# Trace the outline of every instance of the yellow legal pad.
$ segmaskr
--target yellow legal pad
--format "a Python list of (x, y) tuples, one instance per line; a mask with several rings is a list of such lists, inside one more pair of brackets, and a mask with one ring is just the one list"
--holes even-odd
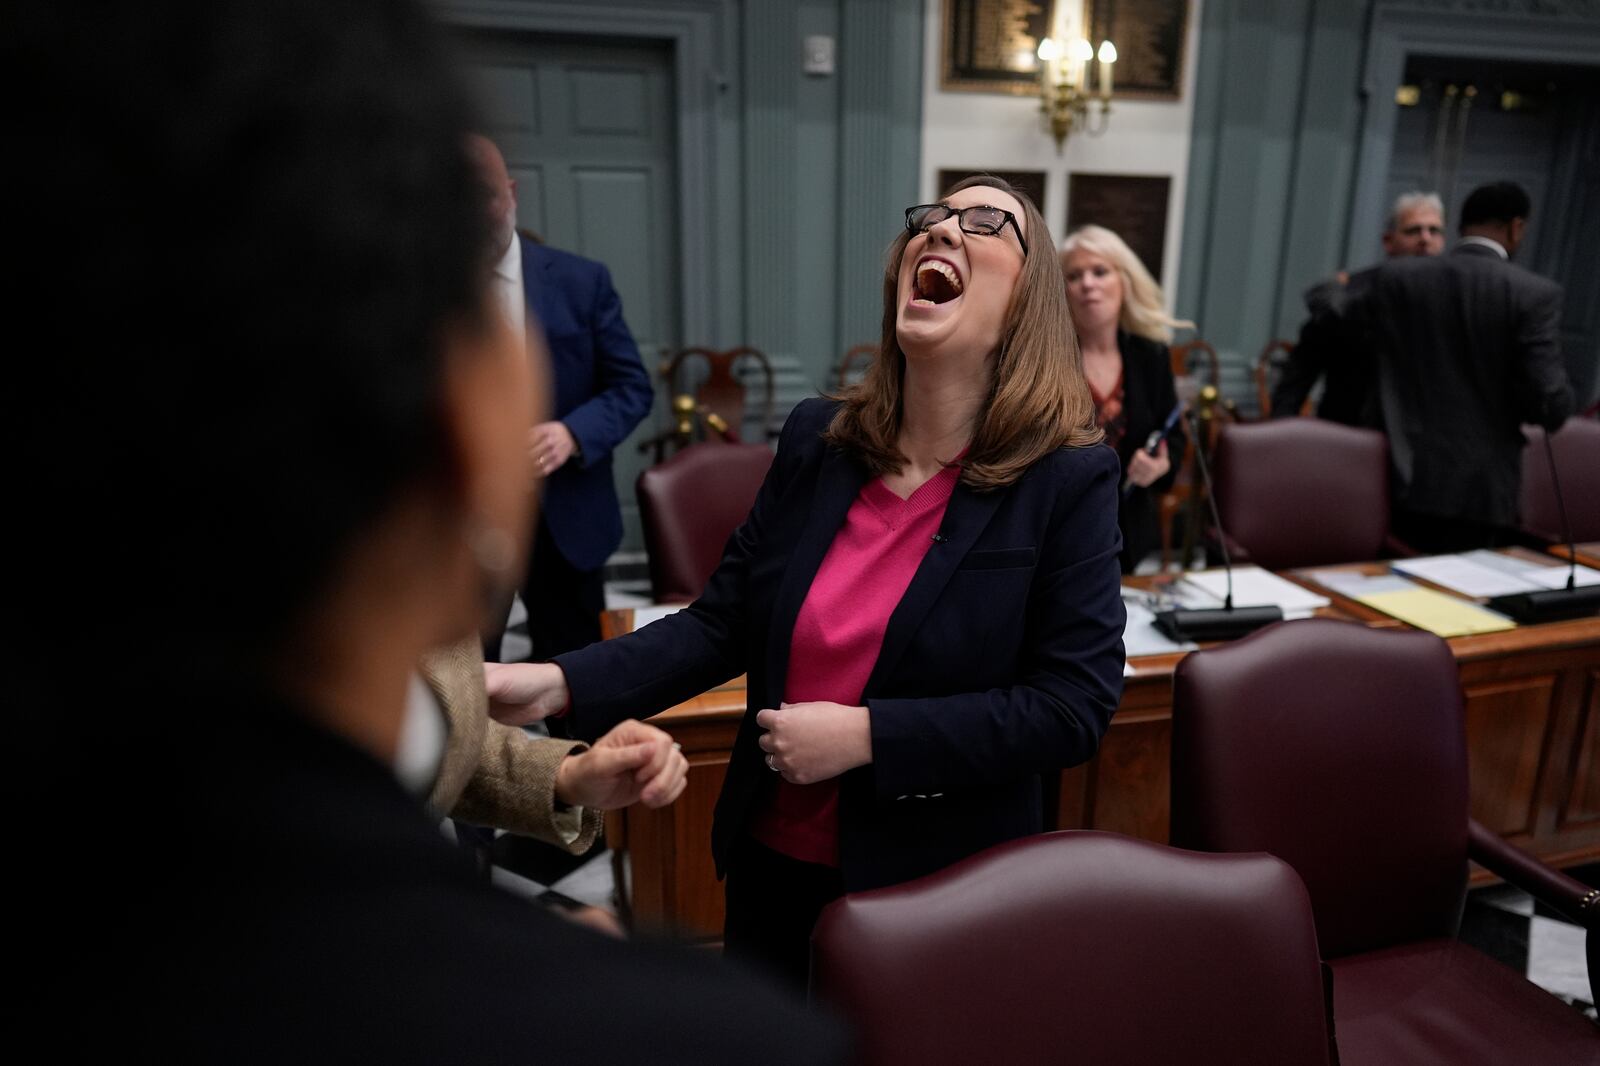
[(1502, 631), (1516, 628), (1513, 621), (1476, 605), (1427, 588), (1414, 587), (1406, 589), (1378, 592), (1355, 597), (1358, 601), (1421, 629), (1446, 637)]

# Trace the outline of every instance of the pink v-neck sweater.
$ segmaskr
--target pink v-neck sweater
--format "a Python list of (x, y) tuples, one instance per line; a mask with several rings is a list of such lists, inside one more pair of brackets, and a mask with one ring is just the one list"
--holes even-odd
[[(784, 701), (791, 704), (822, 700), (857, 707), (879, 654), (888, 622), (933, 541), (960, 473), (957, 467), (947, 467), (902, 500), (877, 477), (863, 486), (822, 562), (798, 614), (792, 634)], [(796, 860), (838, 866), (838, 779), (799, 786), (779, 779), (770, 801), (755, 817), (752, 832), (757, 841)]]

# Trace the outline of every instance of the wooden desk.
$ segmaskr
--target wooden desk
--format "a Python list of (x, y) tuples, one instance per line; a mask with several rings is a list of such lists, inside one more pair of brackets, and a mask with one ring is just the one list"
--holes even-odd
[[(1600, 569), (1600, 540), (1589, 542), (1578, 542), (1574, 546), (1578, 563), (1593, 568)], [(1568, 561), (1573, 558), (1573, 553), (1565, 544), (1551, 545), (1547, 551), (1564, 561)]]
[[(1556, 866), (1600, 860), (1600, 619), (1584, 619), (1450, 640), (1465, 692), (1472, 814), (1487, 826)], [(690, 764), (688, 788), (675, 805), (656, 812), (638, 806), (612, 815), (607, 824), (609, 842), (631, 869), (628, 880), (619, 879), (636, 925), (705, 938), (720, 937), (723, 905), (710, 854), (710, 822), (745, 701), (742, 679), (670, 710), (652, 720), (681, 743)], [(1171, 678), (1182, 653), (1134, 658), (1119, 708), (1095, 760), (1061, 773), (1055, 827), (1104, 829), (1165, 843), (1169, 825)], [(1283, 575), (1329, 596), (1334, 605), (1317, 613), (1381, 627), (1401, 626), (1397, 620), (1319, 587), (1304, 572)], [(631, 629), (631, 612), (612, 612), (604, 624), (608, 635)], [(1356, 566), (1372, 574), (1384, 571), (1387, 563)], [(1535, 553), (1518, 553), (1556, 565), (1555, 559)]]

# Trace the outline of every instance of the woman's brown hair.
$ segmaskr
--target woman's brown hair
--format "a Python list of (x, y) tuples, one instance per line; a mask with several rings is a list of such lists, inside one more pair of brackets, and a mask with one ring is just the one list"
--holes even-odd
[[(989, 388), (967, 452), (960, 462), (962, 484), (981, 491), (1012, 485), (1036, 461), (1058, 448), (1088, 446), (1102, 439), (1084, 374), (1080, 348), (1071, 322), (1060, 265), (1045, 220), (1028, 197), (1000, 178), (981, 174), (964, 179), (947, 190), (942, 199), (971, 186), (992, 187), (1019, 200), (1025, 213), (1028, 247), (995, 354)], [(911, 234), (902, 230), (889, 249), (883, 285), (884, 301), (881, 343), (876, 358), (861, 382), (840, 394), (841, 405), (824, 436), (827, 441), (859, 456), (874, 474), (896, 473), (908, 460), (896, 447), (903, 416), (902, 396), (906, 360), (897, 340), (898, 283), (902, 256)]]

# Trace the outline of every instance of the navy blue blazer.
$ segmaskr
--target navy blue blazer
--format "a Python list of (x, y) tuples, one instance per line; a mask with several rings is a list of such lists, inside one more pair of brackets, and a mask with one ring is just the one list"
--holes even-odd
[(621, 543), (622, 521), (612, 471), (612, 452), (649, 413), (653, 397), (652, 386), (631, 333), (623, 319), (620, 299), (603, 264), (532, 242), (519, 234), (524, 284), (528, 306), (544, 331), (551, 357), (555, 397), (554, 416), (569, 427), (582, 453), (546, 478), (543, 514), (557, 548), (574, 568), (587, 571), (599, 568)]
[[(1120, 596), (1117, 457), (1108, 447), (1061, 449), (1038, 461), (1010, 488), (980, 493), (958, 484), (948, 504), (938, 541), (930, 548), (894, 613), (863, 696), (871, 717), (873, 763), (846, 773), (840, 780), (840, 868), (848, 891), (897, 883), (928, 873), (999, 842), (1041, 831), (1041, 776), (1092, 758), (1121, 696), (1125, 613)], [(749, 697), (714, 818), (712, 844), (720, 875), (730, 848), (777, 779), (763, 763), (754, 716), (782, 701), (793, 625), (819, 565), (869, 474), (863, 464), (820, 439), (837, 406), (815, 398), (799, 405), (783, 429), (776, 458), (745, 523), (734, 533), (702, 596), (687, 608), (631, 634), (558, 657), (571, 689), (570, 723), (577, 737), (595, 738), (624, 718), (649, 716), (747, 672)]]

